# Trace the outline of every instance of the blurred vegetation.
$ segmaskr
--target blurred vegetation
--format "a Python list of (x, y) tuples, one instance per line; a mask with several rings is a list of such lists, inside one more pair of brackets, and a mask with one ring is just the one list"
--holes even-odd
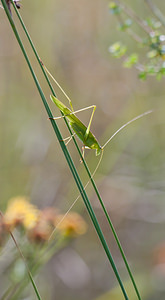
[[(143, 18), (139, 15), (126, 4), (121, 1), (116, 0), (116, 1), (110, 3), (109, 7), (111, 13), (116, 16), (119, 24), (118, 29), (122, 31), (127, 33), (136, 43), (137, 48), (141, 48), (145, 49), (142, 59), (143, 63), (140, 63), (139, 56), (137, 52), (127, 55), (128, 51), (127, 47), (120, 42), (117, 42), (110, 46), (109, 50), (116, 58), (124, 57), (124, 66), (128, 68), (135, 66), (139, 71), (139, 78), (144, 80), (149, 75), (156, 75), (157, 79), (161, 79), (165, 74), (165, 36), (163, 33), (163, 26), (165, 26), (165, 18), (157, 6), (150, 0), (146, 0), (144, 1), (154, 16), (147, 16)], [(142, 32), (141, 34), (137, 33), (136, 29), (135, 24), (138, 25)]]
[[(110, 214), (135, 276), (147, 278), (149, 286), (143, 299), (154, 300), (164, 299), (165, 293), (164, 281), (165, 275), (164, 263), (165, 259), (164, 234), (165, 210), (164, 195), (164, 149), (165, 145), (164, 136), (164, 79), (157, 81), (153, 76), (144, 81), (139, 81), (139, 71), (134, 68), (124, 69), (120, 60), (115, 60), (109, 52), (109, 47), (118, 42), (127, 47), (130, 57), (136, 66), (137, 58), (130, 55), (138, 52), (138, 59), (145, 67), (149, 60), (156, 64), (160, 57), (149, 55), (151, 49), (145, 45), (137, 48), (137, 44), (128, 33), (116, 29), (119, 20), (109, 12), (108, 2), (99, 0), (92, 1), (60, 0), (46, 2), (28, 0), (21, 3), (21, 14), (43, 61), (73, 101), (74, 110), (94, 104), (97, 108), (92, 125), (92, 130), (102, 145), (118, 128), (133, 117), (149, 109), (155, 109), (154, 113), (128, 127), (108, 145), (104, 152), (102, 163), (96, 175), (97, 182), (107, 208)], [(2, 9), (0, 9), (0, 158), (0, 186), (1, 210), (5, 213), (10, 198), (19, 195), (27, 195), (33, 204), (41, 210), (47, 207), (57, 207), (65, 213), (76, 198), (78, 193), (58, 144), (55, 140), (52, 130), (25, 62)], [(88, 232), (80, 238), (73, 240), (66, 247), (58, 251), (39, 273), (36, 279), (43, 299), (94, 299), (105, 293), (104, 299), (122, 299), (121, 293), (116, 297), (106, 293), (117, 285), (113, 274), (110, 270), (99, 242), (80, 198), (73, 210), (82, 214), (88, 224)], [(91, 192), (91, 200), (124, 281), (128, 279), (123, 263), (98, 203)], [(141, 19), (157, 21), (145, 1), (130, 1), (124, 1)], [(4, 271), (8, 265), (7, 261), (12, 259), (12, 253), (14, 246), (10, 246), (7, 251), (2, 250), (1, 263), (0, 297), (4, 292), (4, 288), (9, 279), (4, 276)], [(40, 79), (48, 100), (50, 94), (29, 47), (25, 39), (24, 43), (28, 50), (36, 72)], [(85, 184), (87, 180), (72, 142), (68, 146), (81, 173)], [(86, 160), (93, 171), (98, 161), (93, 152), (86, 150)], [(135, 22), (131, 27), (142, 39), (143, 33)], [(81, 118), (87, 124), (90, 113), (82, 111)], [(160, 0), (156, 3), (162, 13), (165, 12), (165, 4)], [(65, 136), (68, 134), (62, 120), (58, 120), (59, 125)], [(66, 100), (57, 88), (57, 94), (66, 104)], [(55, 116), (59, 116), (59, 111), (51, 104)], [(161, 27), (159, 36), (164, 35), (164, 28)], [(138, 286), (143, 296), (143, 284)]]

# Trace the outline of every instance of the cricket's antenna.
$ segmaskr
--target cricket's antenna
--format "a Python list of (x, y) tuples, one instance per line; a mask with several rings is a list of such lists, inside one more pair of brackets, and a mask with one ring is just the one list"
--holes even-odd
[(145, 116), (146, 115), (147, 115), (153, 112), (153, 110), (148, 110), (150, 111), (147, 111), (135, 117), (126, 123), (117, 130), (107, 141), (102, 147), (103, 150), (107, 144), (123, 129), (130, 124), (135, 121)]
[(41, 63), (43, 67), (48, 74), (56, 84), (67, 99), (68, 100), (71, 107), (71, 110), (74, 111), (73, 108), (71, 100), (67, 94), (65, 92), (57, 81), (49, 71), (43, 63), (41, 60)]
[(58, 228), (61, 223), (62, 223), (65, 218), (69, 213), (80, 197), (82, 192), (85, 190), (86, 190), (87, 187), (90, 182), (91, 178), (92, 180), (99, 167), (102, 160), (103, 154), (103, 149), (100, 150), (102, 150), (100, 158), (98, 163), (88, 182), (87, 182), (82, 191), (74, 201), (70, 207), (59, 222), (58, 222), (56, 226), (52, 232), (48, 240), (49, 241), (51, 240), (55, 232)]

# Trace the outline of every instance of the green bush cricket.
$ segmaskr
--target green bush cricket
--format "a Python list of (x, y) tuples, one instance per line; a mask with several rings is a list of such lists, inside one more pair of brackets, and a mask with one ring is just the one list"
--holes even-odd
[(74, 113), (76, 113), (83, 110), (76, 111), (72, 111), (68, 108), (59, 100), (55, 97), (51, 95), (51, 99), (55, 104), (62, 112), (67, 119), (68, 119), (70, 127), (82, 142), (83, 144), (83, 150), (84, 148), (95, 149), (96, 151), (96, 155), (99, 155), (102, 148), (96, 138), (92, 133), (90, 130), (90, 127), (96, 106), (93, 106), (85, 108), (86, 109), (93, 107), (93, 109), (91, 117), (87, 128)]
[[(84, 157), (84, 152), (85, 148), (90, 149), (94, 149), (96, 152), (96, 156), (100, 154), (111, 140), (122, 130), (127, 126), (133, 122), (153, 112), (153, 110), (150, 110), (143, 113), (135, 117), (126, 123), (117, 130), (106, 142), (103, 146), (100, 145), (98, 141), (94, 135), (90, 130), (91, 125), (95, 110), (96, 110), (96, 106), (94, 105), (89, 106), (85, 108), (75, 111), (73, 109), (72, 103), (70, 99), (64, 91), (60, 85), (43, 64), (44, 68), (49, 75), (60, 89), (68, 100), (70, 105), (71, 109), (70, 109), (58, 99), (55, 96), (51, 95), (50, 97), (53, 102), (60, 110), (63, 114), (63, 116), (52, 118), (56, 120), (59, 119), (66, 117), (68, 119), (70, 127), (74, 132), (73, 136), (74, 135), (75, 135), (82, 141), (83, 145), (82, 150), (83, 148), (83, 152), (82, 156)], [(91, 116), (89, 122), (88, 126), (85, 126), (75, 114), (82, 111), (90, 109), (93, 108)], [(72, 138), (72, 136), (69, 137), (64, 140), (68, 139), (67, 145)], [(100, 160), (99, 163), (100, 165)]]
[[(115, 132), (107, 141), (103, 146), (101, 146), (96, 138), (90, 130), (90, 127), (92, 120), (96, 107), (96, 106), (90, 106), (86, 108), (78, 110), (79, 111), (72, 111), (59, 100), (55, 97), (52, 94), (50, 97), (51, 99), (57, 107), (61, 110), (65, 117), (69, 120), (69, 124), (70, 126), (74, 132), (82, 142), (83, 144), (83, 148), (94, 149), (96, 150), (96, 156), (100, 154), (100, 153), (115, 135), (125, 127), (136, 120), (152, 112), (152, 110), (150, 110), (139, 115), (134, 118), (126, 123)], [(91, 117), (88, 126), (86, 127), (75, 114), (86, 109), (92, 108), (93, 107), (93, 109)], [(63, 117), (62, 116), (54, 118), (54, 119), (58, 119)]]

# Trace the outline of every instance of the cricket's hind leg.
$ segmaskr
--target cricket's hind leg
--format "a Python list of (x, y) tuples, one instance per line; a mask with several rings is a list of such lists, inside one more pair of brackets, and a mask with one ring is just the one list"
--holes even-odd
[(66, 147), (75, 135), (75, 133), (72, 134), (72, 135), (61, 140), (61, 141), (65, 142), (65, 145)]
[[(82, 157), (84, 160), (85, 156), (85, 149), (90, 149), (90, 148), (84, 145), (82, 147)], [(80, 163), (82, 163), (82, 159), (80, 159)]]

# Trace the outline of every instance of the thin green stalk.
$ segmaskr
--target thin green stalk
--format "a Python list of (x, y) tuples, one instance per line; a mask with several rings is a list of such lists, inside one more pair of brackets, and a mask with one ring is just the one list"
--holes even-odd
[[(63, 142), (61, 134), (57, 126), (57, 125), (53, 119), (50, 119), (51, 123), (55, 132), (61, 147), (71, 171), (84, 202), (92, 221), (95, 228), (99, 237), (103, 247), (107, 255), (109, 261), (113, 269), (124, 296), (126, 300), (129, 300), (121, 279), (117, 269), (115, 265), (114, 261), (107, 244), (101, 229), (91, 205), (79, 176), (73, 162), (67, 149), (64, 142)], [(19, 44), (24, 56), (30, 70), (35, 83), (40, 95), (46, 110), (49, 117), (49, 118), (53, 118), (53, 116), (47, 102), (45, 97), (40, 86), (37, 78), (33, 70), (23, 45), (16, 28), (14, 23), (7, 6), (5, 0), (1, 0), (3, 6), (8, 18), (16, 38)]]
[[(141, 298), (138, 289), (131, 271), (126, 257), (123, 249), (120, 242), (112, 222), (101, 197), (98, 190), (94, 180), (86, 163), (83, 157), (82, 156), (81, 152), (75, 139), (73, 135), (73, 140), (77, 149), (78, 152), (83, 162), (84, 166), (92, 184), (97, 196), (100, 203), (102, 207), (104, 213), (107, 219), (115, 239), (122, 257), (129, 275), (130, 277), (136, 293), (139, 300), (141, 300)], [(42, 64), (36, 49), (29, 34), (23, 21), (20, 15), (13, 2), (12, 1), (14, 9), (18, 18), (27, 37), (35, 55), (39, 63), (43, 73), (49, 86), (51, 91), (54, 96), (56, 96), (54, 90)], [(65, 120), (65, 121), (69, 130), (72, 136), (72, 132), (70, 128), (66, 119)]]

